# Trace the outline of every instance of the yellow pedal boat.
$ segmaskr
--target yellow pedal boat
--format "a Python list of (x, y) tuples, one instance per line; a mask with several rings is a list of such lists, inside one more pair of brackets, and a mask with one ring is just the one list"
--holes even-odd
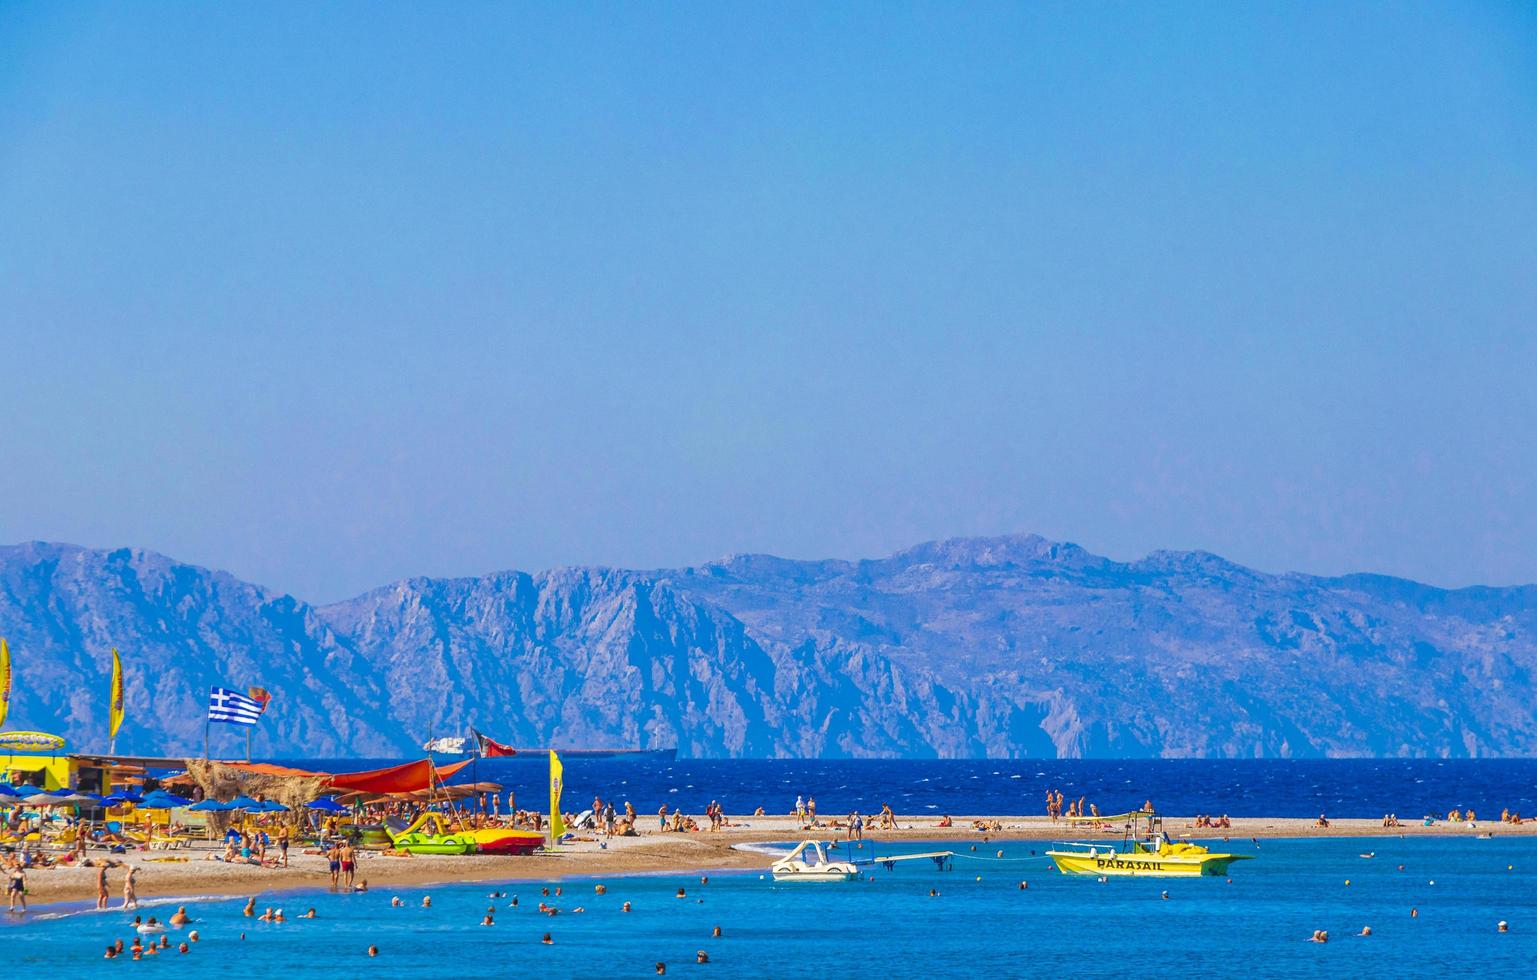
[(1061, 844), (1046, 852), (1062, 873), (1098, 876), (1142, 876), (1165, 877), (1196, 876), (1224, 876), (1233, 862), (1252, 859), (1252, 855), (1212, 852), (1207, 847), (1193, 843), (1171, 841), (1163, 831), (1162, 817), (1144, 810), (1120, 815), (1070, 819), (1083, 823), (1109, 823), (1126, 820), (1124, 839), (1119, 845), (1103, 842)]

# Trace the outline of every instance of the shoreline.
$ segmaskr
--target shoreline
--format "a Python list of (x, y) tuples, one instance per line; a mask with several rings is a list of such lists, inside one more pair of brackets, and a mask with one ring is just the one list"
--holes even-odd
[[(522, 856), (387, 856), (379, 852), (361, 851), (357, 879), (369, 883), (369, 891), (465, 883), (486, 883), (616, 876), (721, 873), (763, 870), (768, 862), (763, 854), (735, 849), (735, 845), (818, 839), (843, 839), (844, 830), (825, 826), (803, 831), (792, 817), (734, 817), (732, 825), (719, 832), (646, 833), (639, 837), (579, 840), (562, 845), (559, 852)], [(137, 891), (142, 902), (197, 896), (247, 896), (268, 893), (330, 892), (329, 873), (323, 856), (292, 851), (289, 868), (265, 869), (207, 860), (212, 848), (197, 847), (176, 851), (139, 851), (111, 858), (138, 868)], [(1386, 828), (1374, 819), (1339, 819), (1322, 829), (1310, 818), (1234, 818), (1231, 829), (1193, 828), (1193, 818), (1164, 818), (1169, 836), (1199, 841), (1262, 839), (1524, 836), (1537, 836), (1537, 822), (1420, 825)], [(934, 819), (900, 820), (898, 830), (866, 830), (866, 841), (930, 841), (972, 844), (990, 841), (1120, 840), (1120, 830), (1097, 832), (1038, 816), (954, 816), (955, 827), (938, 828)], [(36, 912), (59, 912), (62, 905), (90, 902), (81, 912), (94, 912), (96, 868), (35, 869), (27, 873), (28, 897)], [(119, 911), (123, 870), (115, 867), (109, 874), (109, 911)], [(984, 832), (971, 828), (972, 820), (1001, 821), (1004, 830)]]

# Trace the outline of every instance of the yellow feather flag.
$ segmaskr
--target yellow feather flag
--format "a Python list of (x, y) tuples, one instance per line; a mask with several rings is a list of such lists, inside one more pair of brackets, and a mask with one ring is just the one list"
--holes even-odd
[(122, 668), (121, 661), (117, 650), (112, 648), (112, 664), (111, 687), (109, 709), (109, 740), (114, 740), (124, 718), (125, 708)]
[(556, 843), (567, 831), (563, 820), (560, 806), (563, 777), (563, 766), (555, 751), (551, 749), (549, 753), (550, 769), (550, 812), (551, 844)]
[(11, 667), (9, 647), (5, 639), (0, 637), (0, 725), (3, 725), (8, 713), (11, 694)]

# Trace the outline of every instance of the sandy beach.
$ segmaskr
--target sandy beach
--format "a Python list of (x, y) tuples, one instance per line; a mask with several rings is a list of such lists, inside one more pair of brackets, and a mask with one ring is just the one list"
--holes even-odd
[[(595, 838), (563, 844), (558, 852), (523, 856), (398, 856), (362, 851), (357, 878), (368, 882), (371, 889), (468, 882), (655, 873), (679, 873), (766, 868), (769, 860), (762, 854), (734, 849), (742, 843), (842, 838), (844, 831), (820, 826), (814, 833), (798, 829), (793, 817), (731, 817), (731, 826), (719, 832), (647, 833), (637, 837)], [(328, 889), (329, 877), (324, 857), (294, 849), (287, 869), (267, 869), (208, 860), (212, 847), (197, 846), (173, 851), (140, 851), (112, 857), (138, 868), (137, 887), (140, 898), (213, 894), (244, 895), (300, 889)], [(1167, 818), (1165, 826), (1171, 835), (1201, 841), (1260, 838), (1471, 836), (1537, 836), (1537, 820), (1517, 825), (1488, 822), (1383, 828), (1379, 819), (1333, 820), (1327, 829), (1306, 818), (1234, 818), (1231, 830), (1194, 829), (1192, 818)], [(936, 819), (899, 820), (899, 829), (867, 833), (872, 840), (930, 840), (951, 842), (957, 850), (989, 840), (1119, 839), (1118, 829), (1094, 833), (1040, 816), (956, 816), (952, 828), (938, 828)], [(34, 869), (28, 873), (29, 900), (37, 904), (95, 900), (95, 868)], [(113, 907), (119, 904), (123, 869), (114, 867), (109, 877)], [(1002, 822), (1004, 830), (983, 834), (970, 826), (975, 819)]]

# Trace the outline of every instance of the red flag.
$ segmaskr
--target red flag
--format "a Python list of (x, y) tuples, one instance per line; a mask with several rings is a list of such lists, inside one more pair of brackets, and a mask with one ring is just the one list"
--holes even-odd
[(272, 699), (272, 695), (264, 688), (258, 687), (250, 687), (248, 690), (248, 696), (259, 704), (262, 713), (264, 713)]
[(494, 757), (513, 756), (517, 754), (515, 749), (491, 739), (472, 728), (472, 733), (476, 741), (478, 753), (483, 757), (489, 758)]

